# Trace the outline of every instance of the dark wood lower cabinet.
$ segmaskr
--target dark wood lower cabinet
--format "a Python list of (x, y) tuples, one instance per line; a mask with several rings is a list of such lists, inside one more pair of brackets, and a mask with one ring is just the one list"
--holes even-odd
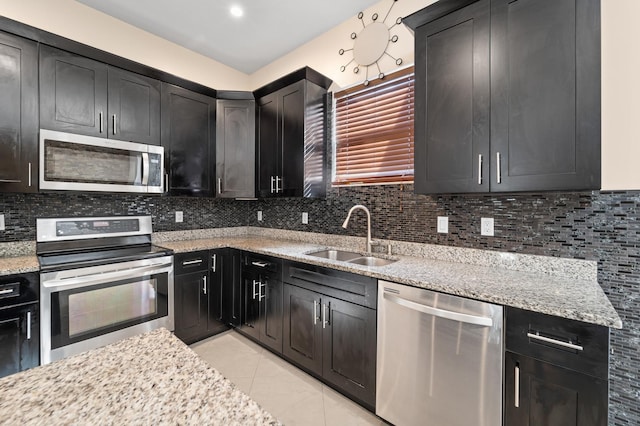
[(511, 352), (507, 352), (505, 368), (505, 426), (607, 426), (607, 394), (608, 384), (606, 380), (601, 379)]
[(38, 303), (31, 304), (0, 309), (0, 377), (2, 377), (28, 369), (39, 365), (39, 307)]
[(284, 283), (284, 331), (283, 354), (292, 361), (311, 372), (316, 374), (368, 408), (373, 410), (375, 405), (376, 346), (376, 310)]
[(208, 272), (204, 271), (175, 277), (175, 335), (186, 343), (191, 343), (198, 340), (202, 334), (206, 334), (208, 317), (208, 302), (206, 293), (204, 289), (208, 278)]

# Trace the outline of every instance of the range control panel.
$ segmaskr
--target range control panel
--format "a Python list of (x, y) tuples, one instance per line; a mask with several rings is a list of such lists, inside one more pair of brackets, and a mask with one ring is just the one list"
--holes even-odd
[(148, 235), (152, 234), (152, 221), (151, 216), (113, 216), (111, 217), (88, 217), (66, 218), (40, 218), (36, 219), (37, 243), (70, 240), (114, 237)]
[(102, 235), (127, 232), (137, 232), (140, 228), (138, 219), (105, 219), (101, 220), (60, 221), (56, 223), (56, 236), (89, 235)]

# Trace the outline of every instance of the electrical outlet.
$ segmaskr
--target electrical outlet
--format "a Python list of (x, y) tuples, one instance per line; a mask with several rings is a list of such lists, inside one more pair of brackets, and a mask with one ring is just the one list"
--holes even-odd
[(486, 236), (494, 236), (494, 219), (492, 218), (481, 218), (481, 235)]
[(4, 231), (5, 229), (5, 216), (4, 214), (0, 214), (0, 231)]
[(437, 232), (440, 233), (448, 233), (448, 217), (446, 216), (438, 216), (437, 219)]
[(257, 219), (258, 221), (262, 221), (263, 219), (263, 212), (261, 211), (257, 211)]
[(176, 211), (175, 214), (175, 222), (178, 223), (182, 223), (184, 219), (182, 211)]
[(308, 212), (303, 212), (302, 215), (302, 224), (308, 224)]

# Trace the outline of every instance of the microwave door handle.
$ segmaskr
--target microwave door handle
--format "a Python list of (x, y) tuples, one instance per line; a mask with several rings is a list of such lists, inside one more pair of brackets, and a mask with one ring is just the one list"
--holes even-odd
[(148, 185), (149, 175), (150, 164), (149, 159), (149, 154), (143, 151), (142, 156), (142, 183), (141, 181), (142, 186), (146, 186)]

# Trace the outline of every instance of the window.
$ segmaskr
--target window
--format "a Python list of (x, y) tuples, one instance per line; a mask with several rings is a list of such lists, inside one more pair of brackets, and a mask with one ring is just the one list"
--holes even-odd
[(361, 85), (335, 94), (335, 147), (333, 185), (368, 184), (399, 182), (413, 182), (414, 154), (414, 76), (412, 67), (387, 76), (373, 85), (365, 86)]

